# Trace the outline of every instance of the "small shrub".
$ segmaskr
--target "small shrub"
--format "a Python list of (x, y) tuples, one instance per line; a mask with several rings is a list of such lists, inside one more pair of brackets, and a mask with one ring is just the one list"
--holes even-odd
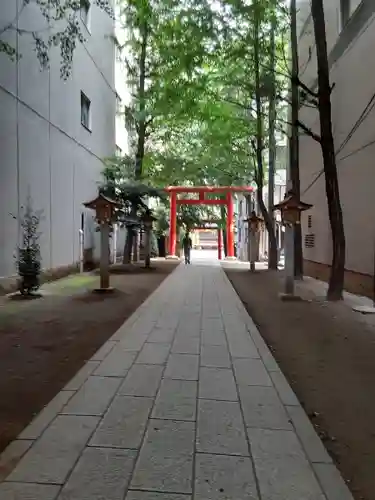
[(19, 218), (22, 242), (17, 249), (16, 260), (18, 274), (20, 278), (18, 282), (18, 289), (22, 295), (30, 295), (36, 292), (40, 286), (41, 258), (39, 241), (41, 234), (38, 230), (41, 218), (42, 211), (34, 211), (32, 205), (31, 197), (28, 195), (26, 206), (21, 208), (22, 212)]

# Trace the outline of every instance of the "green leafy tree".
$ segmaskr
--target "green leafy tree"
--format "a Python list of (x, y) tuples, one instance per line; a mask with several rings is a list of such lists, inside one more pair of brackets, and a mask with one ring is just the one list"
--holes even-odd
[[(23, 0), (18, 3), (18, 10), (14, 18), (0, 28), (0, 51), (14, 60), (22, 56), (16, 47), (7, 41), (7, 34), (14, 31), (20, 36), (30, 37), (30, 41), (34, 46), (35, 52), (42, 69), (48, 69), (50, 60), (51, 52), (54, 48), (59, 50), (61, 62), (60, 69), (62, 78), (67, 79), (71, 73), (74, 53), (78, 43), (83, 43), (85, 38), (79, 17), (80, 11), (83, 6), (81, 0)], [(25, 18), (35, 5), (44, 19), (44, 26), (39, 29), (32, 29), (23, 28), (19, 22), (23, 15)], [(93, 0), (93, 4), (113, 18), (113, 10), (109, 0)]]

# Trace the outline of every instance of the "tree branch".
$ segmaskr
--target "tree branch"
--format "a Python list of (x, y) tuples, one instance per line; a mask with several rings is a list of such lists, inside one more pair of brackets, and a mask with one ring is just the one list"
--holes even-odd
[(302, 88), (306, 93), (312, 97), (317, 99), (318, 98), (318, 94), (313, 91), (308, 87), (297, 77), (293, 78), (292, 79), (292, 84), (294, 84)]
[(298, 120), (297, 119), (296, 125), (302, 129), (307, 135), (311, 137), (316, 141), (320, 143), (321, 143), (321, 137), (317, 134), (315, 133), (304, 124)]

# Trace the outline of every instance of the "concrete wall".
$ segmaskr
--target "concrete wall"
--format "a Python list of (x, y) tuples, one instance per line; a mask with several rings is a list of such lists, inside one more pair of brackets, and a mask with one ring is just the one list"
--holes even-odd
[[(17, 36), (15, 31), (8, 31), (1, 36), (18, 47), (22, 56), (18, 62), (11, 62), (5, 54), (0, 54), (0, 149), (1, 153), (0, 180), (0, 277), (14, 274), (15, 269), (13, 257), (19, 235), (18, 224), (8, 213), (17, 215), (30, 193), (35, 209), (43, 209), (41, 245), (43, 268), (52, 268), (69, 265), (79, 259), (78, 231), (81, 225), (82, 203), (95, 196), (102, 167), (102, 159), (113, 154), (115, 150), (115, 113), (116, 105), (114, 60), (113, 21), (92, 4), (89, 25), (90, 31), (83, 27), (86, 38), (85, 43), (77, 46), (74, 57), (73, 75), (65, 82), (60, 77), (60, 61), (58, 48), (51, 51), (50, 70), (41, 71), (29, 35)], [(44, 21), (33, 2), (23, 9), (18, 21), (19, 28), (27, 29), (44, 29)], [(1, 26), (14, 19), (20, 11), (23, 0), (2, 0), (0, 19)], [(91, 101), (91, 131), (85, 129), (81, 124), (80, 94), (82, 90)], [(89, 224), (92, 219), (90, 214), (87, 218)]]
[[(350, 20), (346, 26), (341, 26), (340, 0), (325, 0), (326, 25), (331, 73), (331, 83), (336, 83), (332, 95), (332, 119), (340, 187), (341, 200), (344, 218), (347, 245), (346, 258), (346, 270), (368, 275), (373, 273), (375, 230), (374, 212), (375, 208), (375, 171), (374, 166), (375, 144), (375, 106), (375, 73), (370, 69), (375, 49), (375, 2), (371, 0), (353, 0)], [(322, 175), (322, 159), (319, 145), (306, 135), (301, 135), (300, 148), (301, 195), (303, 200), (315, 206), (303, 216), (303, 233), (315, 236), (315, 245), (311, 248), (304, 248), (304, 256), (306, 260), (325, 265), (330, 264), (332, 248), (325, 193), (324, 175)], [(303, 82), (311, 88), (317, 84), (316, 55), (312, 23), (308, 3), (304, 1), (299, 4), (299, 44), (300, 76)], [(319, 124), (318, 113), (313, 109), (305, 107), (301, 111), (301, 120), (314, 131), (319, 133)], [(355, 124), (369, 104), (368, 114), (363, 122), (352, 135), (348, 138)], [(308, 214), (310, 217), (310, 229), (308, 225)]]

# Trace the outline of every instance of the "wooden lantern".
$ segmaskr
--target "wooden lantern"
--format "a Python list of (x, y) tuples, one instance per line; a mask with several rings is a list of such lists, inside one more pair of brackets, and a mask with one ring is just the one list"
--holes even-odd
[(96, 219), (100, 224), (112, 222), (114, 219), (115, 209), (121, 207), (121, 204), (105, 196), (100, 192), (99, 195), (94, 199), (88, 202), (84, 203), (84, 207), (95, 210), (96, 214)]
[(87, 208), (95, 210), (97, 220), (100, 225), (101, 245), (100, 268), (100, 287), (93, 291), (100, 293), (114, 291), (110, 286), (109, 262), (110, 258), (109, 251), (109, 239), (110, 223), (115, 219), (115, 209), (121, 207), (121, 205), (115, 201), (108, 198), (101, 193), (94, 199), (83, 204)]
[(256, 211), (252, 211), (250, 217), (249, 217), (245, 220), (247, 221), (252, 232), (256, 233), (257, 232), (260, 230), (263, 223), (263, 219), (262, 218), (257, 216), (255, 212)]
[(284, 223), (291, 225), (296, 225), (300, 224), (301, 218), (301, 212), (310, 209), (313, 205), (300, 201), (293, 191), (291, 189), (286, 195), (283, 201), (282, 201), (273, 207), (273, 210), (280, 210), (282, 219)]

